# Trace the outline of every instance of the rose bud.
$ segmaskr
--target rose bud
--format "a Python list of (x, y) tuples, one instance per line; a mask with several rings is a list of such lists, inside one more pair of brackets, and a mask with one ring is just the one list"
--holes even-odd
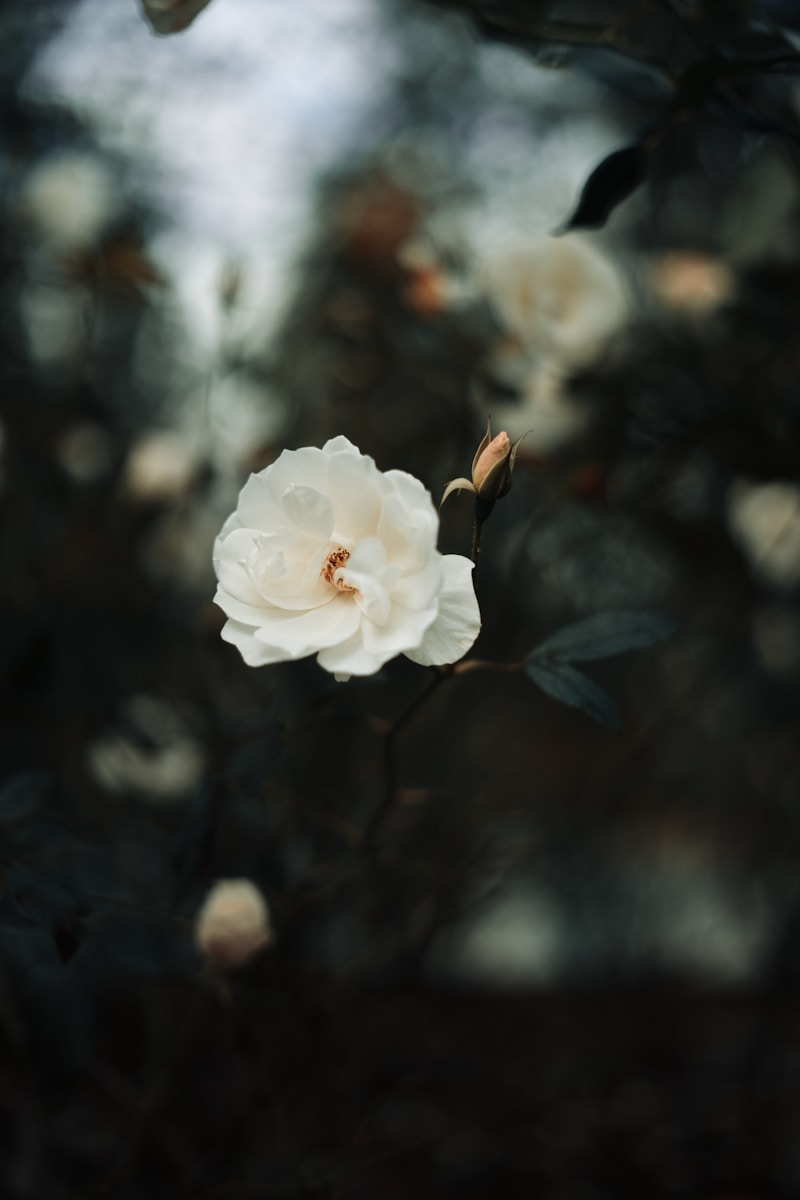
[(487, 430), (475, 454), (472, 465), (471, 480), (461, 477), (450, 482), (444, 490), (441, 505), (452, 492), (464, 489), (471, 491), (491, 509), (495, 501), (505, 496), (509, 491), (517, 452), (525, 434), (512, 444), (506, 432), (501, 432), (492, 439), (490, 421), (487, 424)]
[(243, 879), (219, 880), (209, 891), (195, 918), (195, 940), (200, 949), (210, 960), (223, 969), (232, 969), (242, 966), (273, 941), (273, 936), (269, 920), (269, 911), (264, 897), (251, 881)]

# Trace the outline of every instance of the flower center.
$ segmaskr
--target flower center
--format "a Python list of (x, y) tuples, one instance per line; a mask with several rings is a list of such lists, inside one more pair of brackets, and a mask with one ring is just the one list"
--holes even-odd
[(335, 572), (344, 565), (350, 556), (350, 551), (344, 548), (340, 547), (330, 553), (320, 574), (323, 579), (337, 588), (342, 591), (352, 592), (356, 589), (342, 581), (334, 579)]

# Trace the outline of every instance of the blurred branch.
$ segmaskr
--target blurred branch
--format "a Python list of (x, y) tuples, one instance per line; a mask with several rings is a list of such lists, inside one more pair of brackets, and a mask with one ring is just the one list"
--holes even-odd
[(452, 665), (440, 667), (434, 667), (435, 675), (398, 718), (393, 722), (384, 735), (384, 796), (365, 826), (363, 834), (364, 844), (372, 853), (375, 849), (375, 839), (382, 821), (394, 805), (397, 788), (397, 768), (395, 744), (396, 737), (406, 724), (410, 721), (445, 680), (455, 673), (456, 667)]
[(631, 40), (619, 36), (619, 31), (639, 14), (625, 14), (606, 27), (602, 28), (562, 21), (557, 21), (540, 24), (521, 25), (509, 20), (507, 16), (493, 13), (491, 17), (483, 16), (479, 23), (484, 27), (496, 27), (527, 41), (535, 41), (573, 46), (585, 46), (609, 49), (657, 70), (676, 84), (676, 79), (662, 59)]

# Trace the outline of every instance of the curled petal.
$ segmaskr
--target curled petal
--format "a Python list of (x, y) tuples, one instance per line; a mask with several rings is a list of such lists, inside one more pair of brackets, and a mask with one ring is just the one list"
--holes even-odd
[(284, 660), (285, 656), (273, 647), (268, 647), (259, 643), (254, 636), (254, 627), (231, 618), (226, 622), (221, 632), (222, 640), (236, 647), (239, 651), (245, 663), (249, 666), (255, 667), (273, 664)]
[(278, 609), (264, 610), (261, 621), (252, 634), (256, 641), (280, 654), (278, 661), (299, 659), (350, 637), (360, 627), (361, 613), (348, 594), (342, 593), (320, 608), (298, 613)]
[(447, 555), (443, 557), (444, 581), (439, 597), (439, 605), (437, 617), (428, 629), (419, 647), (405, 651), (406, 656), (416, 662), (426, 666), (450, 664), (458, 660), (471, 648), (478, 635), (481, 625), (480, 613), (472, 581), (473, 562), (465, 557), (456, 555)]
[(416, 611), (405, 609), (395, 603), (392, 610), (392, 620), (381, 625), (366, 619), (362, 621), (360, 630), (366, 650), (385, 661), (399, 654), (420, 646), (426, 633), (436, 618), (436, 609), (432, 608)]

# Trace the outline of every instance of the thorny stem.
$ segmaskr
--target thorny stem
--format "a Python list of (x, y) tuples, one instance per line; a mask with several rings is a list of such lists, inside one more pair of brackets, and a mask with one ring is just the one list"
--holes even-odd
[(477, 569), (477, 562), (483, 528), (483, 524), (478, 522), (476, 518), (473, 528), (472, 546), (470, 556)]
[(471, 553), (471, 558), (477, 571), (477, 564), (483, 530), (485, 524), (494, 509), (495, 500), (483, 497), (479, 494), (475, 496), (473, 534)]

